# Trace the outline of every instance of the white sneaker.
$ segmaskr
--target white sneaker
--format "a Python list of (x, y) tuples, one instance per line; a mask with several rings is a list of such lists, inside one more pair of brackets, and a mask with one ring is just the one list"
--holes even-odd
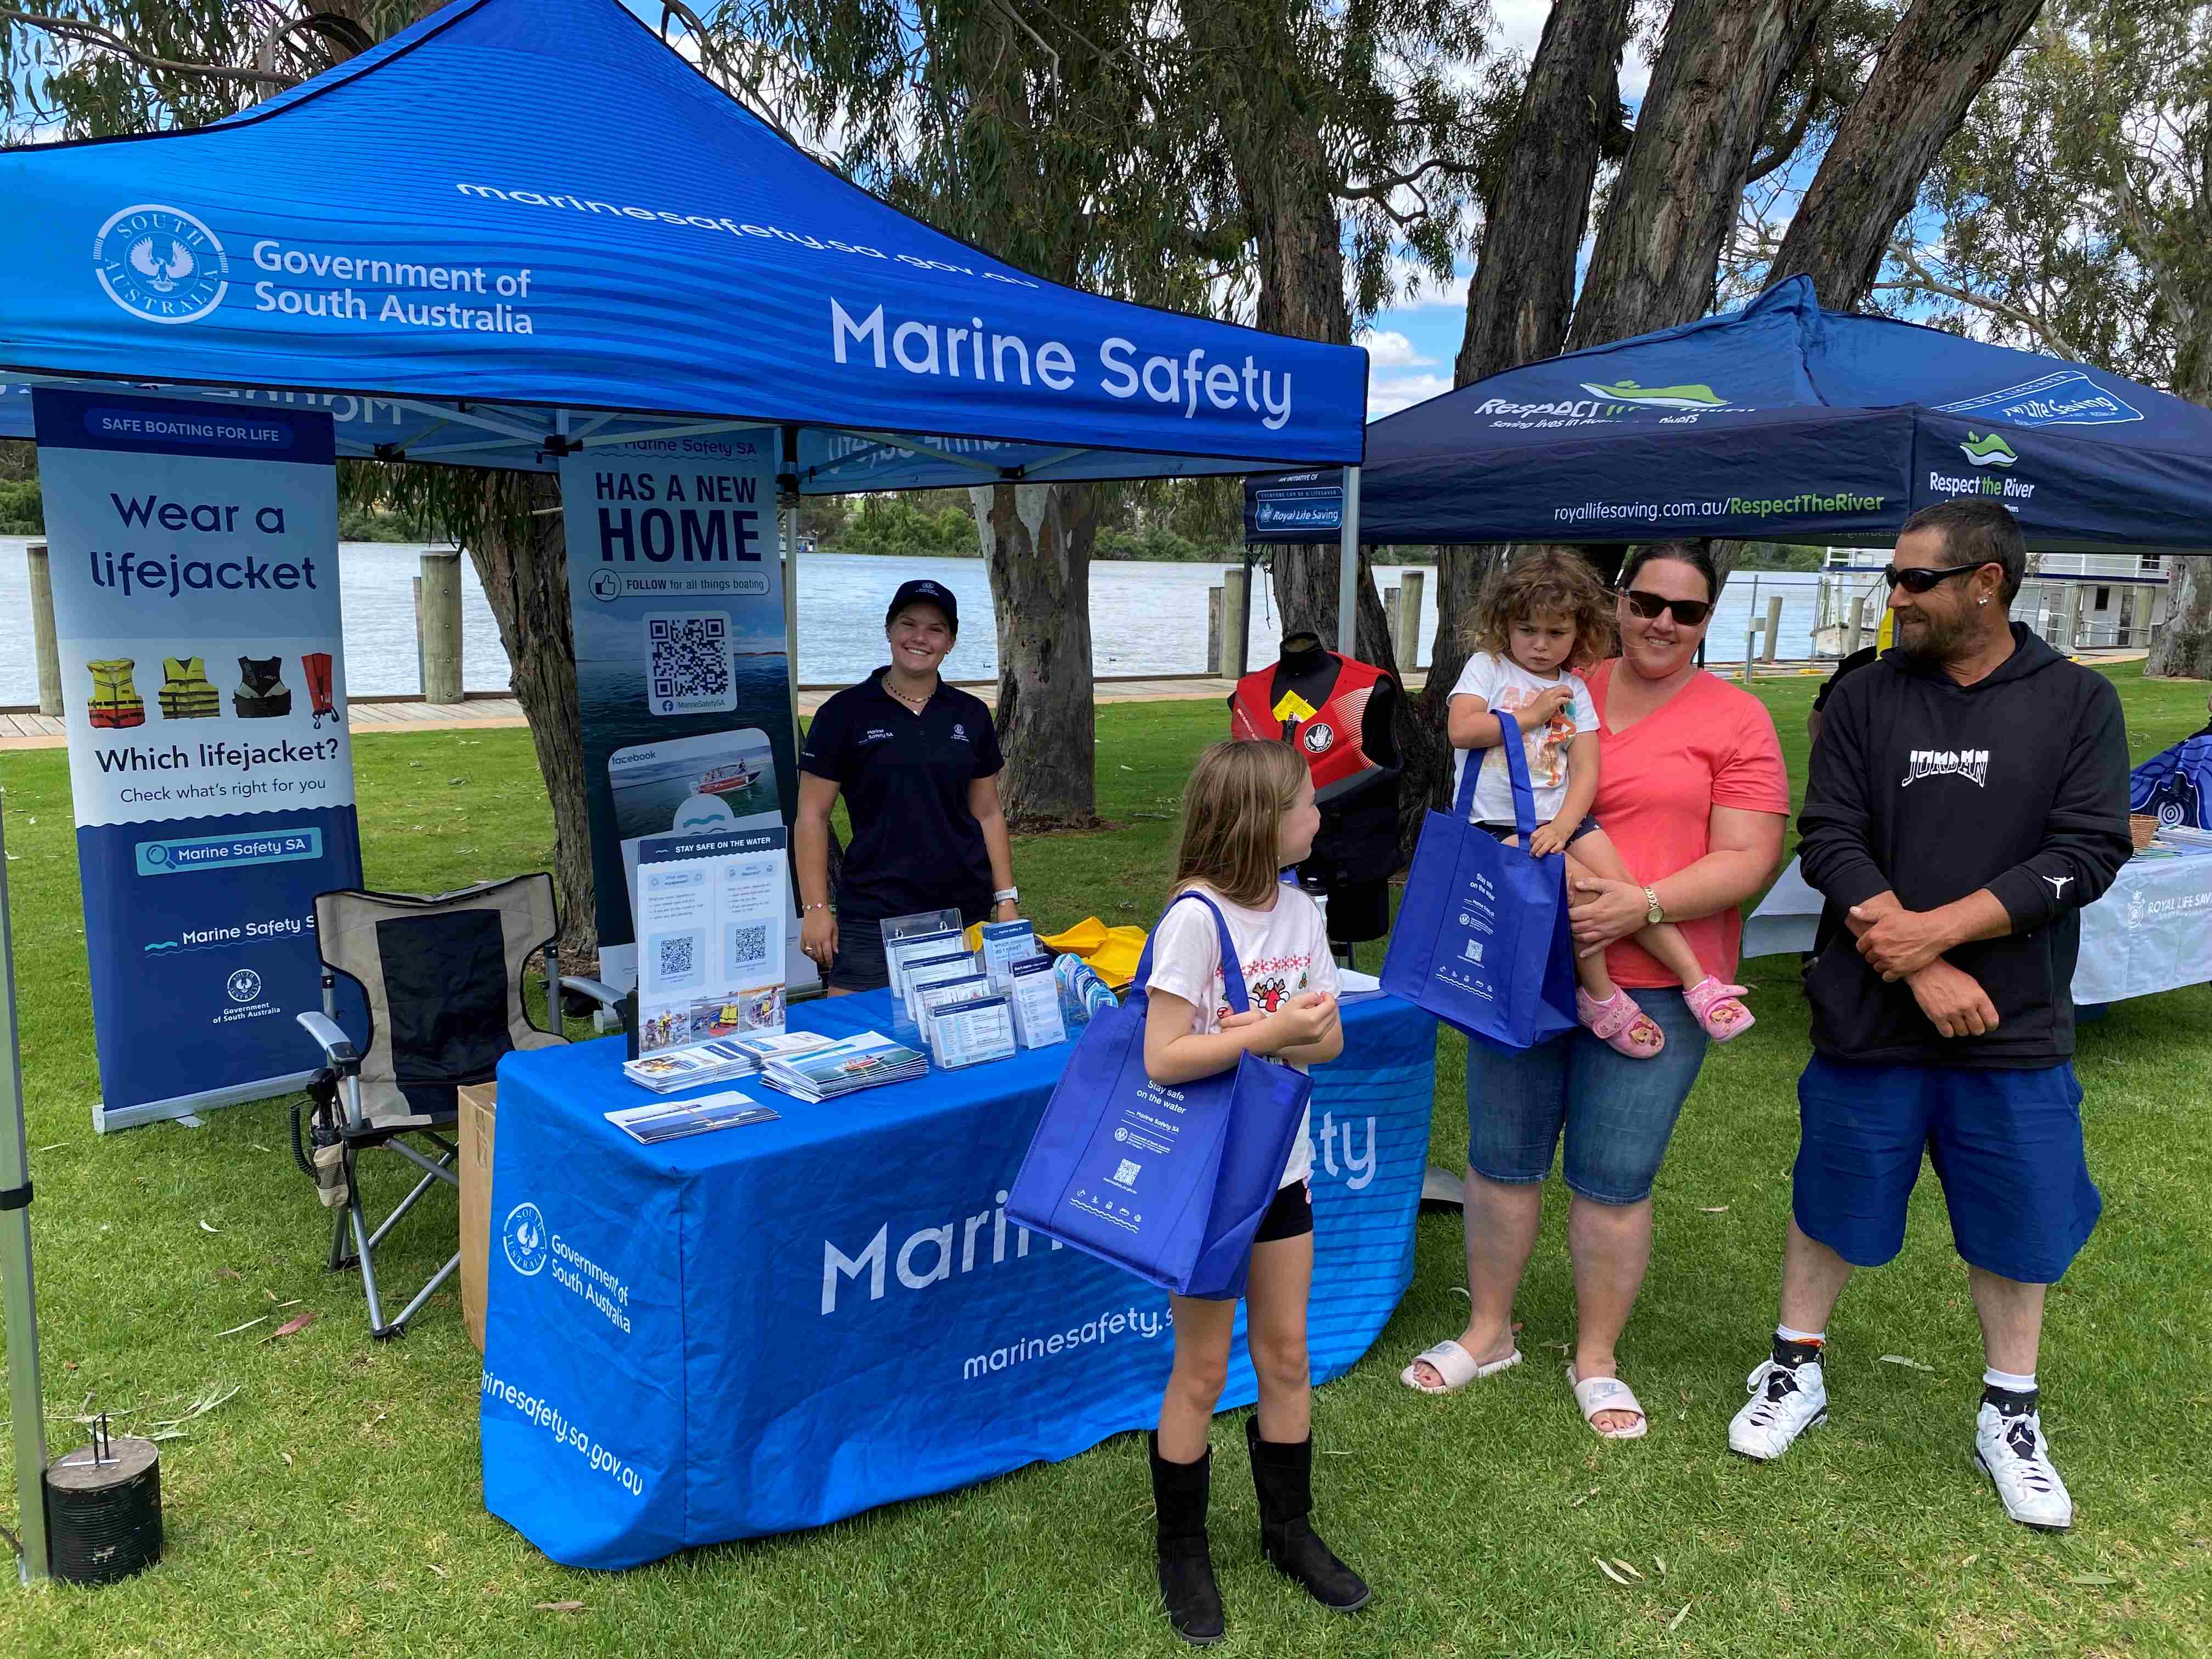
[(1729, 1435), (1730, 1449), (1753, 1460), (1766, 1461), (1780, 1456), (1804, 1431), (1826, 1421), (1827, 1401), (1822, 1364), (1814, 1358), (1793, 1367), (1784, 1366), (1769, 1358), (1749, 1373), (1746, 1386), (1753, 1399), (1732, 1419)]
[(1977, 1414), (1975, 1459), (1991, 1480), (2011, 1520), (2045, 1530), (2065, 1530), (2073, 1523), (2071, 1497), (2051, 1461), (2038, 1411), (2008, 1415), (1985, 1401)]

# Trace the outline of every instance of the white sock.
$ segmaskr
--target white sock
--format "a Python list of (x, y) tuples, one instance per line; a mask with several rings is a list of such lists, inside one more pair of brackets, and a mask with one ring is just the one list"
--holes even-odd
[(2038, 1387), (2036, 1376), (2033, 1372), (2025, 1375), (2008, 1373), (1990, 1366), (1984, 1372), (1984, 1381), (1986, 1387), (1999, 1389), (2014, 1393), (2027, 1394), (2035, 1392)]
[(1813, 1332), (1802, 1331), (1778, 1323), (1776, 1328), (1776, 1335), (1779, 1340), (1801, 1344), (1815, 1344), (1825, 1345), (1826, 1336), (1825, 1331)]

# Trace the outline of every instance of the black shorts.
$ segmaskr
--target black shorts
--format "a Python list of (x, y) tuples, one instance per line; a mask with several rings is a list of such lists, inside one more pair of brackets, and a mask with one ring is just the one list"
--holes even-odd
[[(839, 916), (837, 948), (826, 977), (828, 985), (842, 991), (863, 992), (884, 988), (890, 981), (879, 918)], [(963, 907), (963, 927), (987, 919), (991, 912), (987, 906)]]
[(1310, 1181), (1302, 1180), (1282, 1186), (1263, 1217), (1253, 1240), (1255, 1245), (1305, 1236), (1313, 1231)]

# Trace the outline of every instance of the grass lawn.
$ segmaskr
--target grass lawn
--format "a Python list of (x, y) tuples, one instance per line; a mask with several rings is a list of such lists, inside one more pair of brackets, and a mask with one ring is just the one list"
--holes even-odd
[[(2212, 989), (2127, 1002), (2081, 1035), (2091, 1158), (2107, 1203), (2102, 1228), (2051, 1303), (2042, 1366), (2056, 1451), (2079, 1506), (2076, 1531), (2051, 1538), (2009, 1524), (1969, 1458), (1980, 1358), (1973, 1316), (1932, 1181), (1923, 1183), (1905, 1256), (1852, 1287), (1833, 1323), (1832, 1424), (1771, 1468), (1732, 1458), (1724, 1428), (1770, 1332), (1807, 1024), (1792, 958), (1749, 963), (1758, 1028), (1708, 1060), (1657, 1190), (1657, 1252), (1622, 1362), (1653, 1418), (1644, 1442), (1601, 1443), (1576, 1417), (1559, 1368), (1572, 1310), (1556, 1194), (1518, 1311), (1530, 1364), (1455, 1397), (1422, 1399), (1399, 1386), (1398, 1368), (1464, 1317), (1457, 1212), (1422, 1218), (1416, 1281), (1371, 1358), (1316, 1398), (1320, 1526), (1377, 1588), (1372, 1607), (1351, 1620), (1323, 1614), (1258, 1561), (1253, 1498), (1234, 1422), (1218, 1428), (1214, 1548), (1231, 1612), (1230, 1654), (2074, 1654), (2212, 1650), (2212, 1452), (2207, 1452)], [(1179, 1653), (1157, 1608), (1141, 1442), (1127, 1436), (1080, 1458), (800, 1535), (700, 1551), (618, 1577), (556, 1568), (482, 1509), (476, 1423), (478, 1368), (450, 1287), (396, 1344), (370, 1342), (357, 1279), (324, 1273), (327, 1224), (287, 1151), (285, 1109), (273, 1101), (100, 1139), (88, 1126), (96, 1087), (65, 758), (59, 751), (3, 756), (50, 1437), (56, 1455), (83, 1441), (78, 1415), (104, 1407), (133, 1433), (234, 1389), (162, 1447), (167, 1559), (156, 1571), (104, 1591), (0, 1592), (0, 1655)], [(355, 744), (368, 871), (378, 886), (426, 891), (544, 865), (550, 825), (525, 732), (357, 736)], [(1224, 725), (1214, 705), (1110, 708), (1099, 719), (1099, 806), (1121, 829), (1019, 843), (1017, 866), (1031, 914), (1056, 927), (1089, 915), (1148, 922), (1158, 907), (1189, 758)], [(2138, 758), (2202, 724), (2203, 686), (2151, 684), (2117, 670)], [(1454, 1166), (1464, 1152), (1463, 1040), (1441, 1039), (1434, 1158)], [(1802, 788), (1810, 679), (1763, 684)], [(391, 1282), (429, 1271), (444, 1253), (421, 1231)], [(1628, 1559), (1644, 1576), (1622, 1586), (1601, 1575), (1594, 1556)], [(307, 1308), (320, 1319), (283, 1342), (257, 1340)], [(15, 1491), (0, 1433), (0, 1493)]]

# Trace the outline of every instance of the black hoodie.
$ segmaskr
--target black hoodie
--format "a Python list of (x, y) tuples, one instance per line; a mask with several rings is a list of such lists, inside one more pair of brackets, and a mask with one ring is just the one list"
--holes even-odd
[(1994, 1032), (1943, 1038), (1921, 1011), (1904, 980), (1885, 984), (1846, 931), (1832, 939), (1808, 976), (1815, 1051), (1837, 1060), (2022, 1068), (2055, 1066), (2074, 1051), (2074, 1015), (2069, 990), (2079, 945), (2079, 908), (2102, 896), (2130, 853), (2128, 816), (2129, 755), (2118, 695), (2104, 677), (2067, 660), (2017, 623), (2013, 654), (1982, 681), (1961, 687), (1942, 670), (1894, 650), (1836, 686), (1814, 756), (1801, 823), (1801, 866), (1807, 881), (1842, 908), (1892, 890), (1908, 910), (1929, 911), (1987, 887), (2012, 920), (2011, 934), (1954, 948), (1945, 958), (1979, 982), (2000, 1016)]

